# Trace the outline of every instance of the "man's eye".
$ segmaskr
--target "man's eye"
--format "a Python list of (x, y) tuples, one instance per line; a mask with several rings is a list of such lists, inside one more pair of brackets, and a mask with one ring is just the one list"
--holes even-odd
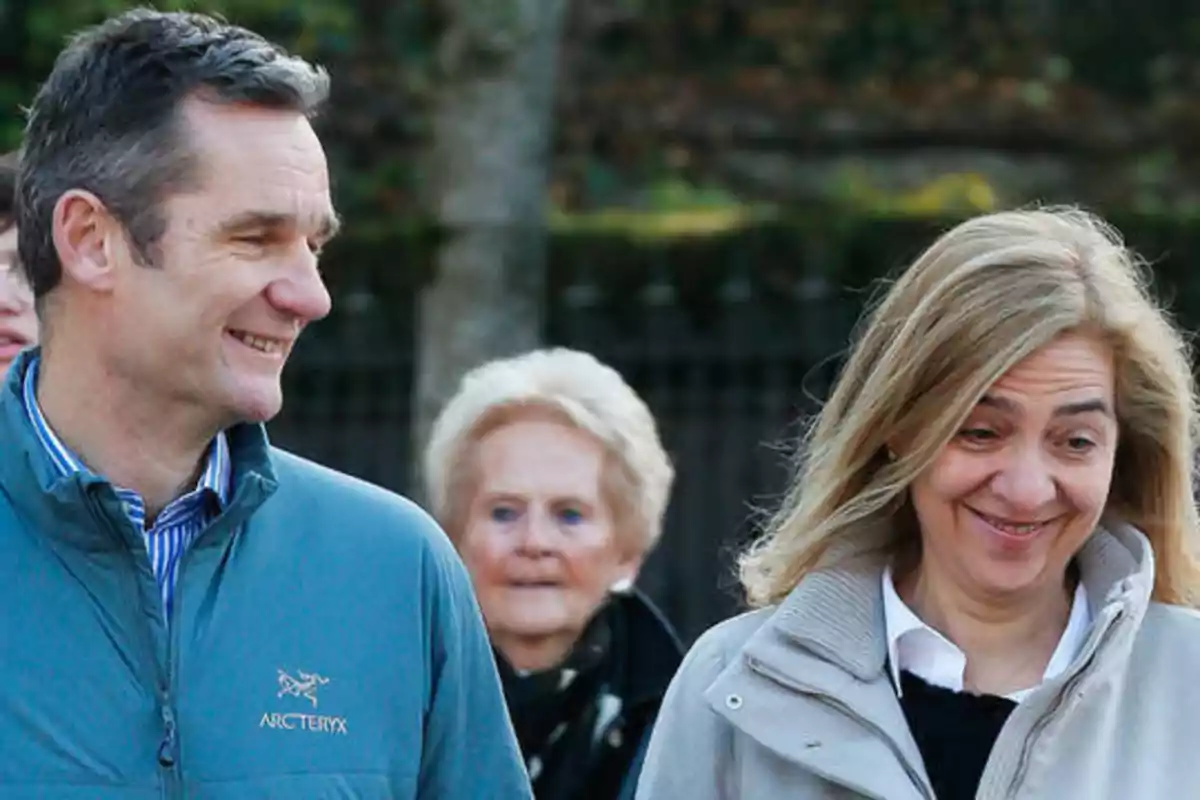
[(266, 234), (248, 234), (235, 237), (235, 241), (239, 243), (254, 246), (267, 246), (270, 242), (270, 237)]

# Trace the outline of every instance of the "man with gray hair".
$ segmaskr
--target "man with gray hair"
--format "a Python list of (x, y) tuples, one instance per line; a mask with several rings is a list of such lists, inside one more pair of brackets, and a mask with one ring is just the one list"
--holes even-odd
[(0, 397), (0, 588), (0, 795), (9, 798), (528, 798), (530, 793), (469, 579), (446, 537), (429, 517), (402, 498), (270, 447), (262, 425), (282, 407), (280, 372), (303, 327), (329, 313), (331, 300), (317, 269), (318, 253), (337, 229), (323, 150), (309, 122), (328, 95), (328, 75), (248, 31), (201, 15), (137, 10), (114, 18), (72, 40), (31, 105), (18, 178), (19, 251), (43, 326), (43, 345), (15, 361)]

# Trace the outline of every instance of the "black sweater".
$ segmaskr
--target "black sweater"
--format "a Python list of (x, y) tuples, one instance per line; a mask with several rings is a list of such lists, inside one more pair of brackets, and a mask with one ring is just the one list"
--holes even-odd
[(972, 800), (976, 795), (981, 777), (995, 741), (1016, 703), (1003, 697), (957, 692), (932, 685), (908, 672), (901, 672), (901, 704), (910, 729), (921, 754), (937, 800)]

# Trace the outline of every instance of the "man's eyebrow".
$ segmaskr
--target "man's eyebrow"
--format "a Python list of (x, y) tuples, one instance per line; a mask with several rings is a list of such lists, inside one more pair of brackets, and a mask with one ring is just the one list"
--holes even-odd
[(220, 224), (219, 229), (226, 233), (232, 233), (254, 229), (280, 227), (294, 224), (296, 216), (285, 213), (262, 211), (245, 211), (225, 220)]
[[(240, 213), (223, 222), (220, 226), (221, 232), (227, 234), (250, 230), (286, 227), (294, 227), (298, 221), (296, 215), (290, 213), (255, 210)], [(327, 241), (337, 235), (341, 228), (341, 221), (336, 212), (331, 211), (322, 218), (317, 237), (323, 241)]]

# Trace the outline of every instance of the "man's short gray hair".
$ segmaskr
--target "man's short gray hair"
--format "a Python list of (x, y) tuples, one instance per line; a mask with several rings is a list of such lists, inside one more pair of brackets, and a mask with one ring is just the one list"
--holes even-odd
[(61, 266), (52, 239), (52, 213), (57, 200), (70, 189), (84, 189), (96, 195), (126, 228), (135, 252), (146, 265), (155, 263), (155, 246), (167, 224), (158, 207), (165, 197), (196, 182), (195, 157), (179, 124), (182, 102), (195, 94), (220, 102), (239, 102), (315, 115), (329, 96), (329, 77), (324, 70), (290, 54), (251, 31), (202, 14), (135, 9), (78, 34), (61, 54), (30, 106), (17, 179), (17, 215), (21, 263), (36, 297), (40, 299), (61, 281)]

